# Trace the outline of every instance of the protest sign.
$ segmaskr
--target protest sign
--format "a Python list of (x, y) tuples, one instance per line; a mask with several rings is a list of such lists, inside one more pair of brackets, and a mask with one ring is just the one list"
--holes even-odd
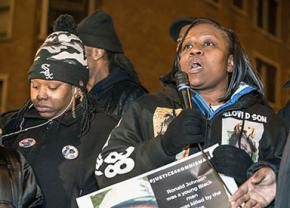
[[(114, 206), (119, 208), (126, 207), (137, 207), (164, 208), (172, 207), (177, 208), (188, 208), (192, 207), (197, 208), (212, 208), (221, 207), (225, 208), (229, 207), (227, 192), (221, 179), (206, 158), (206, 155), (211, 155), (212, 151), (218, 146), (216, 145), (204, 150), (206, 154), (198, 153), (174, 162), (136, 177), (84, 196), (76, 199), (80, 208), (109, 208)], [(236, 188), (236, 184), (230, 179), (228, 186)]]

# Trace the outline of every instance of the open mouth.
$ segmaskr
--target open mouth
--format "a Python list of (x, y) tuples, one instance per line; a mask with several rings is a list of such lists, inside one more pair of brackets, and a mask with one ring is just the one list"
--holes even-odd
[(197, 61), (193, 61), (190, 66), (190, 73), (196, 73), (202, 70), (203, 67), (201, 63)]

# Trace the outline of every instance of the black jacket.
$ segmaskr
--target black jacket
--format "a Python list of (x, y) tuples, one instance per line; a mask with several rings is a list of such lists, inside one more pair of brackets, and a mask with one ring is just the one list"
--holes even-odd
[(98, 102), (105, 110), (105, 112), (111, 115), (119, 117), (127, 110), (130, 103), (147, 92), (147, 90), (139, 83), (131, 78), (127, 73), (120, 69), (115, 67), (111, 71), (108, 77), (98, 83), (94, 86), (90, 92), (92, 94), (96, 97)]
[[(136, 101), (124, 115), (117, 128), (112, 131), (107, 145), (99, 156), (96, 167), (96, 174), (100, 186), (104, 187), (132, 177), (174, 161), (177, 157), (171, 157), (167, 155), (162, 148), (159, 137), (165, 132), (168, 125), (182, 110), (175, 87), (165, 86), (164, 90), (156, 94), (146, 95)], [(195, 103), (194, 107), (203, 112), (206, 118), (205, 121), (205, 139), (204, 148), (208, 147), (216, 143), (223, 144), (235, 144), (234, 139), (235, 127), (240, 124), (244, 123), (244, 128), (247, 138), (251, 139), (256, 149), (248, 152), (255, 164), (248, 169), (249, 175), (262, 165), (268, 165), (276, 171), (279, 165), (284, 144), (286, 139), (287, 131), (281, 120), (275, 115), (271, 108), (266, 105), (261, 95), (251, 87), (247, 87), (238, 92), (222, 107), (213, 112), (209, 107), (201, 104), (202, 100), (198, 94), (193, 96)], [(191, 150), (192, 153), (199, 151), (197, 147), (193, 146)], [(114, 154), (115, 159), (111, 158)]]
[(275, 204), (275, 208), (290, 208), (290, 139), (289, 137), (286, 145), (286, 147), (285, 145), (283, 156), (281, 161), (281, 165), (279, 173), (277, 189)]
[[(1, 130), (0, 130), (1, 132), (2, 130), (7, 124), (11, 119), (18, 111), (19, 110), (13, 110), (5, 112), (0, 115), (0, 128)], [(0, 134), (2, 133), (0, 132)]]
[(37, 185), (35, 177), (31, 168), (26, 161), (23, 156), (16, 151), (9, 150), (1, 146), (0, 147), (0, 208), (13, 208), (11, 207), (19, 208), (39, 208), (43, 207), (43, 200), (41, 192), (39, 186)]
[[(54, 208), (73, 208), (77, 207), (76, 198), (90, 192), (94, 191), (98, 189), (94, 175), (95, 162), (98, 154), (106, 141), (111, 130), (116, 124), (116, 120), (102, 113), (95, 113), (92, 117), (89, 130), (84, 136), (80, 136), (82, 108), (78, 107), (76, 110), (76, 118), (73, 118), (71, 113), (66, 113), (61, 117), (46, 124), (40, 127), (25, 131), (13, 136), (3, 138), (3, 144), (8, 147), (14, 148), (22, 152), (34, 170), (36, 176), (45, 198), (45, 207)], [(31, 109), (24, 114), (22, 125), (23, 129), (48, 122), (39, 115), (33, 106)], [(12, 128), (9, 124), (3, 133), (8, 133), (19, 130), (19, 126)], [(9, 122), (13, 125), (13, 121)]]
[(278, 112), (278, 116), (284, 120), (282, 121), (284, 121), (288, 128), (289, 130), (290, 128), (290, 101)]

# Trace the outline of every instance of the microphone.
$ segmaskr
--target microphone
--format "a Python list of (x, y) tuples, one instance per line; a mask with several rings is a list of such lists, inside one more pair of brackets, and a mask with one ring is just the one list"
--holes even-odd
[(192, 103), (191, 94), (190, 85), (187, 74), (184, 72), (180, 70), (178, 70), (175, 74), (175, 79), (177, 87), (177, 91), (178, 89), (180, 99), (183, 105), (183, 109), (192, 109)]
[[(177, 89), (179, 93), (179, 96), (181, 100), (183, 105), (183, 109), (192, 109), (192, 101), (190, 85), (188, 78), (188, 75), (184, 72), (180, 70), (178, 70), (175, 74), (175, 78)], [(212, 168), (214, 173), (218, 179), (224, 186), (229, 195), (232, 195), (232, 193), (229, 188), (225, 182), (221, 177), (216, 169), (213, 165), (211, 161), (209, 160), (208, 155), (204, 152), (203, 148), (200, 143), (197, 143), (198, 147), (209, 166)], [(190, 145), (188, 145), (185, 149), (185, 151), (189, 151)]]

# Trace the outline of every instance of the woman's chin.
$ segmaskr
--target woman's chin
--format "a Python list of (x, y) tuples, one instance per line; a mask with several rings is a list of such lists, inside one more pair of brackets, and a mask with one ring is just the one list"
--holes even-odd
[(53, 118), (51, 117), (55, 116), (55, 113), (53, 112), (37, 112), (39, 113), (41, 117), (48, 119)]
[(190, 80), (191, 87), (194, 89), (199, 90), (203, 89), (203, 84), (202, 83), (198, 81), (194, 81)]

